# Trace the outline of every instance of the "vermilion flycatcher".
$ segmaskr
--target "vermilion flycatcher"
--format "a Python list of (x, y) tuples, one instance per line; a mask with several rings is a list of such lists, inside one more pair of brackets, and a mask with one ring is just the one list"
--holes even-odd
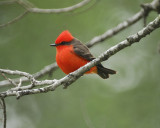
[[(67, 30), (65, 30), (58, 36), (55, 42), (55, 44), (51, 44), (50, 46), (55, 46), (57, 51), (56, 56), (56, 60), (58, 65), (64, 73), (68, 74), (74, 71), (83, 66), (94, 59), (95, 59), (93, 55), (90, 52), (88, 48), (77, 39), (73, 37), (69, 31)], [(116, 71), (103, 67), (102, 64), (98, 64), (90, 69), (90, 70), (86, 72), (86, 74), (91, 73), (95, 73), (97, 74), (104, 79), (107, 79), (109, 76), (109, 74), (115, 74), (116, 72)]]

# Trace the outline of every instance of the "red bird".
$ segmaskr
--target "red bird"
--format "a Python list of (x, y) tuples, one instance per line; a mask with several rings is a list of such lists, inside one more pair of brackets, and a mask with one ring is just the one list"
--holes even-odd
[[(78, 69), (94, 59), (96, 58), (90, 53), (90, 52), (87, 46), (81, 43), (78, 39), (74, 38), (68, 30), (65, 30), (58, 36), (55, 42), (55, 44), (51, 44), (50, 46), (55, 46), (57, 51), (56, 56), (56, 60), (58, 65), (65, 74), (68, 74)], [(107, 79), (109, 76), (109, 74), (116, 74), (116, 71), (103, 67), (102, 64), (98, 64), (90, 69), (90, 70), (85, 73), (87, 74), (91, 73), (95, 73), (97, 74), (104, 79)]]

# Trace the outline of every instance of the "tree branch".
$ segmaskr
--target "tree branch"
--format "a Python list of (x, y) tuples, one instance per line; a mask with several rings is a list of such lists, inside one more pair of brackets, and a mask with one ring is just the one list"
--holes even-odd
[[(54, 64), (49, 64), (51, 65), (46, 66), (38, 72), (32, 75), (35, 79), (37, 79), (45, 75), (46, 74), (48, 74), (56, 70), (58, 67), (56, 63), (52, 63)], [(12, 81), (16, 82), (14, 83), (19, 83), (20, 79), (21, 79), (22, 82), (27, 82), (30, 80), (25, 77), (20, 77), (20, 78), (12, 79)], [(11, 83), (7, 80), (3, 80), (5, 81), (0, 81), (0, 87), (7, 86), (7, 85), (11, 85)]]
[[(13, 96), (17, 96), (17, 98), (19, 98), (25, 95), (35, 94), (40, 93), (44, 93), (50, 91), (54, 91), (58, 86), (63, 85), (65, 88), (70, 85), (74, 82), (80, 77), (87, 71), (92, 67), (93, 67), (103, 61), (108, 60), (108, 58), (115, 54), (121, 50), (133, 44), (134, 43), (138, 42), (143, 38), (148, 35), (153, 31), (160, 27), (160, 15), (158, 15), (158, 16), (155, 20), (151, 22), (145, 27), (141, 30), (137, 32), (137, 33), (130, 36), (125, 40), (112, 47), (100, 55), (99, 57), (88, 63), (84, 66), (73, 72), (64, 77), (59, 80), (53, 80), (52, 83), (48, 83), (52, 81), (50, 79), (49, 82), (39, 81), (38, 80), (38, 85), (48, 84), (47, 86), (39, 88), (34, 89), (18, 90), (20, 91), (9, 90), (5, 92), (0, 93), (0, 97), (4, 98), (6, 97)], [(22, 73), (18, 71), (10, 71), (1, 69), (0, 71), (4, 73), (14, 74), (18, 74), (21, 75)], [(30, 79), (31, 79), (30, 74), (28, 77), (24, 72), (23, 76), (24, 75)], [(35, 83), (37, 83), (36, 81)]]
[(8, 22), (4, 24), (1, 24), (0, 27), (1, 28), (5, 27), (16, 22), (21, 19), (26, 15), (28, 14), (28, 13), (27, 9), (26, 11), (15, 18)]
[(30, 81), (34, 83), (35, 79), (34, 78), (31, 74), (24, 72), (16, 70), (16, 71), (9, 70), (5, 69), (0, 69), (1, 74), (2, 73), (5, 73), (11, 75), (16, 75), (23, 76), (27, 77)]
[(84, 0), (81, 2), (72, 6), (64, 8), (54, 9), (44, 9), (33, 7), (27, 6), (29, 5), (26, 6), (24, 2), (23, 0), (23, 2), (20, 0), (18, 0), (18, 3), (23, 6), (25, 7), (25, 10), (26, 8), (29, 12), (36, 13), (57, 13), (55, 14), (59, 13), (63, 13), (72, 11), (81, 7), (85, 5), (91, 1), (92, 0)]
[(144, 21), (143, 19), (144, 23), (144, 26), (146, 26), (147, 18), (148, 15), (151, 10), (156, 11), (158, 13), (160, 13), (160, 0), (154, 0), (150, 3), (141, 4), (142, 9), (143, 7), (144, 13), (143, 17)]
[(5, 76), (5, 74), (3, 73), (0, 74), (9, 82), (16, 87), (17, 85), (14, 81)]
[(4, 98), (1, 98), (1, 103), (3, 111), (3, 128), (6, 128), (6, 122), (7, 118), (6, 111), (6, 106)]
[(31, 85), (21, 87), (20, 84), (21, 86), (22, 81), (20, 78), (19, 86), (16, 87), (10, 90), (17, 90), (30, 89), (36, 86), (41, 85), (48, 84), (52, 84), (56, 81), (54, 80), (44, 80), (43, 82), (41, 81), (35, 80), (35, 78), (30, 74), (25, 72), (19, 71), (18, 70), (14, 71), (6, 69), (0, 69), (0, 73), (3, 73), (11, 75), (17, 75), (26, 77), (28, 80), (29, 81), (31, 82)]
[(32, 3), (27, 0), (23, 1), (25, 0), (17, 0), (17, 3), (21, 5), (23, 7), (30, 12), (35, 13), (57, 13), (55, 14), (60, 13), (69, 12), (79, 8), (85, 5), (91, 1), (92, 0), (84, 0), (79, 3), (69, 7), (64, 8), (52, 9), (43, 9), (35, 7)]

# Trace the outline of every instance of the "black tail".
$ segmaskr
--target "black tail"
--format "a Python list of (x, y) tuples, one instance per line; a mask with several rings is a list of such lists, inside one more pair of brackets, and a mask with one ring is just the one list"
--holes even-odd
[(116, 70), (115, 72), (114, 70), (103, 67), (102, 64), (98, 64), (97, 67), (97, 72), (100, 77), (104, 79), (105, 79), (109, 78), (109, 74), (116, 74)]

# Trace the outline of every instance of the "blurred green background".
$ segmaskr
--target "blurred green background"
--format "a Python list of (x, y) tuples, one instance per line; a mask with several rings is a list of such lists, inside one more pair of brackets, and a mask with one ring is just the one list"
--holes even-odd
[[(6, 98), (7, 108), (7, 124), (8, 128), (92, 128), (160, 128), (160, 55), (157, 50), (160, 43), (160, 28), (150, 35), (145, 38), (138, 43), (121, 51), (112, 57), (107, 61), (102, 63), (105, 66), (111, 68), (117, 71), (117, 74), (110, 77), (109, 79), (105, 80), (96, 75), (86, 75), (78, 80), (65, 90), (60, 87), (55, 91), (44, 94), (25, 96), (18, 100), (14, 97)], [(31, 73), (35, 73), (45, 66), (55, 62), (56, 49), (49, 46), (63, 30), (67, 29), (76, 37), (85, 43), (92, 39), (95, 36), (102, 34), (107, 30), (130, 17), (140, 10), (140, 3), (152, 2), (149, 0), (137, 0), (133, 1), (125, 0), (100, 0), (91, 8), (85, 11), (82, 11), (92, 5), (95, 1), (94, 0), (89, 4), (73, 12), (58, 14), (35, 14), (31, 13), (27, 15), (19, 21), (4, 28), (0, 28), (0, 68), (25, 71)], [(143, 28), (143, 21), (142, 20), (110, 39), (91, 48), (91, 52), (96, 56), (100, 55), (104, 51), (121, 41), (131, 34), (133, 34), (142, 28)], [(17, 4), (11, 4), (9, 5), (0, 5), (0, 24), (3, 24), (22, 13), (25, 10)], [(43, 8), (60, 8), (70, 6), (81, 1), (79, 0), (29, 0), (38, 7)], [(66, 75), (59, 69), (53, 73), (51, 78), (48, 76), (42, 79), (58, 79), (63, 77)], [(153, 12), (151, 12), (147, 20), (148, 22), (154, 19), (158, 15)], [(0, 88), (0, 90), (4, 90), (6, 88)], [(2, 76), (0, 76), (0, 80), (2, 80)]]

